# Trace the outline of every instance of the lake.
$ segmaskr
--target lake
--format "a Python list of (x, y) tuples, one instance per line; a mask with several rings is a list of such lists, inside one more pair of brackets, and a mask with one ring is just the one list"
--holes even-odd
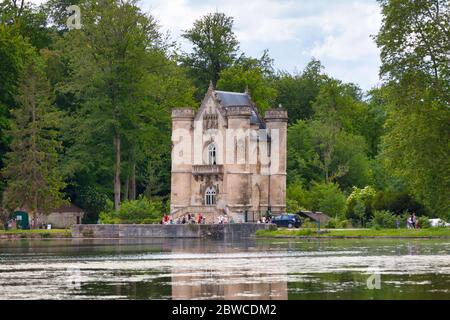
[(394, 240), (390, 239), (346, 240), (325, 239), (303, 240), (279, 239), (254, 239), (231, 243), (220, 241), (196, 239), (75, 240), (25, 240), (0, 240), (0, 299), (450, 299), (450, 240)]

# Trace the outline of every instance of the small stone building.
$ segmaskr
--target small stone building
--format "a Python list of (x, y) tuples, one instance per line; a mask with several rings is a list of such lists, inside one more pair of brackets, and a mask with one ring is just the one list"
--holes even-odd
[(84, 216), (84, 211), (78, 207), (72, 204), (60, 207), (52, 210), (48, 215), (40, 214), (38, 217), (38, 224), (51, 224), (52, 228), (61, 229), (69, 228), (75, 224), (81, 224), (82, 220)]
[(225, 214), (236, 222), (255, 221), (261, 216), (269, 212), (276, 215), (285, 212), (286, 183), (286, 157), (287, 111), (281, 108), (267, 110), (263, 119), (258, 111), (248, 92), (241, 93), (218, 91), (211, 84), (198, 111), (186, 108), (172, 109), (172, 143), (171, 194), (171, 214), (175, 218), (187, 213), (203, 215), (208, 222), (216, 221), (217, 217)]

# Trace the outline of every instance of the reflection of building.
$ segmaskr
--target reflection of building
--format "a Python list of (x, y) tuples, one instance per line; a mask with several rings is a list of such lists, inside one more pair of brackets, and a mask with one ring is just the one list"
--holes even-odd
[[(211, 273), (210, 278), (215, 277), (209, 280), (207, 275), (198, 276), (178, 275), (175, 269), (172, 275), (172, 299), (177, 300), (183, 300), (209, 298), (231, 300), (288, 300), (287, 281), (278, 281), (265, 283), (256, 280), (252, 283), (246, 283), (249, 279), (241, 275), (241, 277), (226, 276), (219, 280), (217, 276), (217, 271)], [(256, 278), (267, 276), (264, 274), (252, 274), (252, 277)], [(177, 272), (183, 273), (182, 269)]]
[(171, 209), (173, 216), (179, 216), (186, 213), (203, 214), (209, 221), (219, 214), (228, 214), (238, 221), (244, 218), (245, 211), (250, 219), (269, 210), (275, 214), (285, 212), (286, 166), (286, 146), (287, 112), (281, 108), (268, 110), (262, 119), (249, 94), (219, 91), (210, 86), (198, 112), (191, 109), (173, 109), (172, 114), (172, 130), (173, 148), (172, 152)]
[[(195, 268), (190, 268), (186, 266), (173, 267), (171, 271), (172, 277), (172, 299), (177, 300), (204, 299), (247, 300), (288, 300), (288, 292), (287, 269), (280, 265), (278, 270), (256, 271), (255, 266), (250, 264), (247, 269), (231, 265), (227, 266), (221, 265), (220, 261), (223, 257), (219, 256), (217, 265), (213, 264), (201, 269)], [(208, 253), (212, 251), (206, 245), (188, 248), (173, 248), (172, 253), (176, 253), (178, 249), (182, 253)], [(242, 248), (237, 249), (223, 246), (220, 250), (221, 254), (242, 253)], [(233, 257), (227, 257), (227, 261), (232, 261)], [(243, 259), (238, 257), (235, 259)], [(249, 258), (245, 258), (247, 262)]]

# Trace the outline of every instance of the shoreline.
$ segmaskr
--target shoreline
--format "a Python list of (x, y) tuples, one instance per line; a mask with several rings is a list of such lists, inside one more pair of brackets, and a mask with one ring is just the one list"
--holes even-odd
[[(299, 239), (303, 240), (314, 239), (399, 239), (450, 239), (450, 228), (428, 228), (419, 230), (405, 229), (325, 229), (318, 232), (316, 229), (287, 229), (265, 230), (258, 230), (250, 237), (258, 239)], [(34, 230), (0, 230), (0, 240), (18, 240), (23, 239), (40, 240), (51, 239), (55, 240), (70, 239), (101, 239), (105, 240), (122, 239), (154, 239), (158, 238), (162, 239), (187, 238), (205, 238), (200, 235), (184, 234), (181, 236), (177, 233), (162, 233), (154, 234), (136, 233), (130, 234), (126, 237), (120, 236), (116, 237), (105, 234), (86, 234), (80, 237), (70, 229), (54, 229), (50, 230), (42, 229)]]
[(425, 229), (325, 229), (319, 232), (315, 229), (278, 229), (274, 231), (258, 231), (255, 235), (259, 238), (273, 238), (312, 239), (450, 239), (450, 228), (427, 228)]

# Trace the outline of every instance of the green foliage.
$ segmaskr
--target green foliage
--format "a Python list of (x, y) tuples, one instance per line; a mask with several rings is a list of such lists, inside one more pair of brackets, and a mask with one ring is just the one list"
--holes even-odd
[(50, 46), (54, 35), (54, 30), (47, 25), (47, 15), (42, 6), (38, 7), (28, 2), (22, 1), (4, 0), (0, 2), (0, 24), (7, 25), (10, 27), (10, 31), (15, 35), (19, 35), (25, 39), (38, 50)]
[(346, 198), (340, 189), (338, 185), (331, 183), (313, 183), (309, 193), (311, 210), (321, 212), (328, 215), (332, 217), (341, 217), (344, 215), (346, 206)]
[[(10, 126), (11, 117), (10, 110), (18, 105), (14, 98), (17, 94), (17, 87), (19, 78), (25, 67), (33, 58), (35, 54), (31, 45), (20, 35), (13, 31), (13, 26), (9, 25), (0, 24), (0, 110), (0, 170), (3, 166), (3, 159), (5, 154), (8, 150), (10, 142), (10, 138), (7, 133)], [(4, 189), (5, 183), (4, 179), (0, 179), (0, 194)], [(1, 195), (0, 202), (1, 204)]]
[(346, 198), (345, 196), (336, 184), (318, 183), (314, 182), (309, 190), (305, 189), (300, 181), (296, 181), (288, 185), (287, 190), (287, 210), (294, 213), (304, 209), (309, 210), (322, 212), (330, 216), (337, 216), (342, 217), (345, 212), (346, 202)]
[(108, 210), (110, 204), (111, 204), (108, 196), (92, 185), (86, 187), (78, 189), (76, 193), (76, 198), (72, 200), (75, 204), (84, 210), (86, 214), (85, 214), (83, 223), (97, 223), (99, 216), (100, 212)]
[(423, 206), (412, 198), (408, 193), (404, 192), (399, 192), (391, 191), (387, 192), (385, 191), (379, 191), (373, 199), (372, 207), (376, 210), (388, 210), (396, 214), (401, 214), (405, 212), (414, 212), (417, 214), (422, 214), (426, 213), (426, 212)]
[(63, 178), (58, 171), (58, 152), (61, 148), (61, 142), (58, 138), (61, 115), (52, 104), (52, 98), (48, 82), (36, 60), (36, 65), (29, 65), (25, 70), (20, 80), (17, 99), (19, 106), (13, 113), (13, 119), (10, 132), (12, 139), (10, 147), (11, 151), (7, 153), (2, 175), (7, 179), (7, 187), (4, 194), (4, 206), (11, 210), (21, 206), (33, 213), (40, 212), (47, 213), (50, 209), (55, 208), (63, 203), (63, 196), (61, 192), (65, 185)]
[(116, 211), (112, 209), (100, 213), (100, 221), (104, 224), (149, 224), (161, 222), (163, 215), (163, 202), (159, 199), (154, 199), (150, 200), (145, 197), (140, 197), (136, 200), (126, 201), (123, 202), (119, 211)]
[(300, 120), (306, 120), (311, 118), (313, 114), (312, 104), (318, 95), (320, 88), (324, 83), (327, 78), (327, 76), (323, 74), (323, 67), (319, 60), (312, 59), (300, 75), (292, 75), (286, 72), (281, 72), (278, 76), (277, 81), (275, 81), (275, 85), (278, 92), (278, 96), (276, 101), (276, 105), (280, 104), (288, 110), (289, 124), (293, 124)]
[(223, 13), (216, 12), (210, 13), (195, 21), (194, 26), (190, 29), (186, 30), (182, 36), (193, 44), (193, 53), (185, 55), (182, 59), (183, 64), (189, 68), (189, 72), (193, 79), (202, 97), (210, 80), (216, 86), (220, 73), (231, 65), (235, 61), (238, 48), (238, 42), (233, 30), (234, 21), (232, 17), (227, 16)]
[(346, 217), (351, 220), (361, 222), (362, 225), (365, 222), (369, 221), (372, 215), (373, 208), (373, 204), (376, 194), (376, 190), (370, 186), (366, 186), (366, 187), (362, 189), (354, 187), (352, 193), (348, 196), (347, 201), (347, 206)]
[(353, 227), (350, 221), (345, 219), (341, 219), (334, 217), (330, 219), (325, 227), (327, 228), (334, 229), (340, 229)]
[(383, 23), (379, 33), (375, 39), (381, 50), (382, 74), (389, 81), (403, 81), (406, 74), (413, 73), (423, 74), (430, 82), (422, 82), (423, 87), (429, 86), (436, 90), (438, 95), (436, 98), (443, 98), (447, 103), (447, 108), (450, 100), (450, 66), (448, 52), (450, 52), (450, 0), (431, 1), (427, 0), (407, 1), (380, 0), (383, 17)]
[(275, 99), (277, 95), (277, 92), (273, 85), (272, 81), (265, 76), (265, 70), (268, 66), (263, 65), (260, 61), (264, 61), (264, 56), (261, 60), (248, 58), (238, 60), (235, 64), (228, 68), (221, 71), (219, 80), (217, 83), (217, 88), (221, 90), (239, 92), (243, 92), (248, 89), (251, 95), (252, 99), (255, 103), (260, 113), (263, 114), (268, 109), (274, 106)]
[(421, 229), (427, 229), (431, 227), (431, 224), (429, 220), (429, 217), (425, 216), (420, 216), (422, 217), (418, 217), (418, 222)]
[(286, 207), (287, 212), (295, 213), (306, 208), (309, 204), (309, 198), (308, 191), (304, 189), (300, 181), (295, 181), (287, 186), (286, 197), (287, 198), (286, 203), (287, 209)]
[(373, 217), (370, 223), (371, 227), (378, 229), (383, 228), (392, 228), (390, 229), (396, 228), (398, 220), (400, 224), (400, 222), (399, 217), (398, 217), (394, 215), (389, 211), (383, 210), (385, 211), (374, 211), (373, 213)]
[(385, 148), (383, 153), (388, 169), (395, 175), (404, 179), (410, 192), (436, 215), (446, 218), (450, 213), (450, 150), (448, 141), (450, 141), (450, 103), (450, 66), (448, 53), (450, 49), (449, 27), (450, 5), (449, 0), (431, 1), (424, 0), (414, 1), (395, 1), (381, 0), (383, 23), (376, 40), (381, 50), (382, 67), (381, 72), (387, 83), (388, 113), (386, 124), (386, 133), (383, 139)]

